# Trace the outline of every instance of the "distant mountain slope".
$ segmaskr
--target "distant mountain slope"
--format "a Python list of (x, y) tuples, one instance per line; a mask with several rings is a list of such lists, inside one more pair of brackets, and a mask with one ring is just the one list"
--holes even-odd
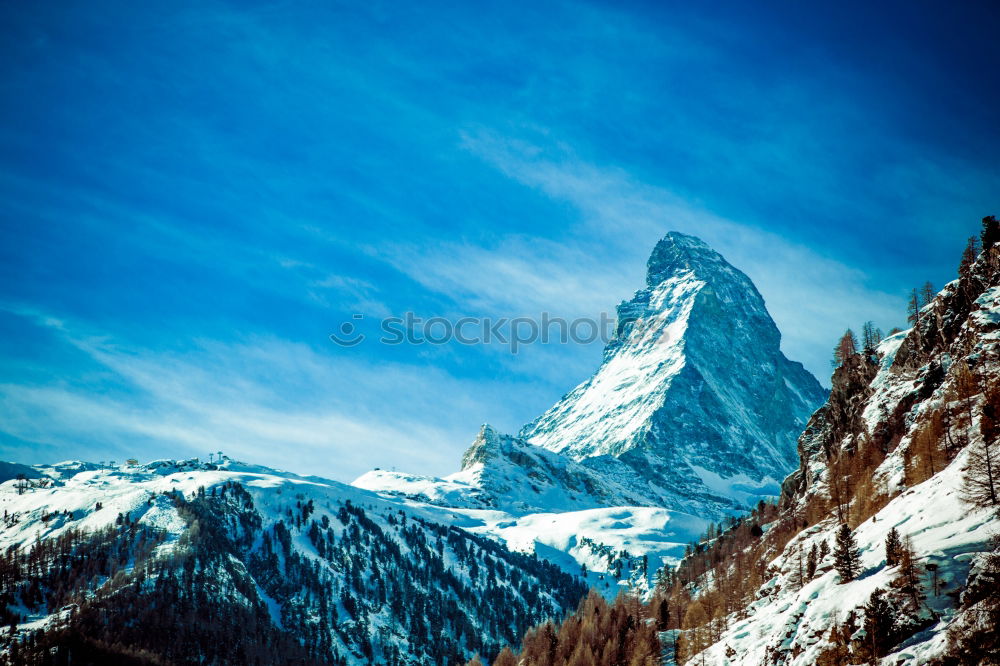
[(651, 584), (653, 571), (665, 561), (675, 563), (683, 556), (686, 545), (704, 531), (710, 521), (703, 517), (659, 507), (654, 498), (636, 496), (596, 472), (568, 458), (484, 427), (463, 458), (464, 470), (443, 479), (375, 469), (353, 481), (354, 486), (379, 492), (384, 498), (421, 507), (426, 514), (475, 533), (490, 536), (519, 551), (534, 552), (561, 566), (567, 573), (578, 574), (585, 566), (588, 582), (610, 598), (631, 586), (645, 591)]
[(478, 435), (463, 456), (461, 470), (442, 479), (378, 470), (366, 473), (351, 483), (358, 487), (454, 508), (494, 508), (517, 515), (538, 512), (568, 511), (611, 506), (650, 506), (658, 504), (656, 496), (642, 495), (617, 483), (606, 475), (568, 457), (528, 443), (521, 439), (500, 433), (485, 423)]
[(498, 542), (437, 521), (417, 505), (398, 504), (346, 485), (228, 461), (220, 466), (195, 462), (160, 461), (149, 465), (106, 469), (84, 463), (33, 467), (38, 482), (25, 488), (13, 480), (0, 484), (4, 525), (0, 535), (0, 622), (17, 627), (17, 642), (0, 641), (0, 651), (14, 663), (405, 664), (463, 663), (477, 652), (492, 658), (504, 644), (516, 644), (526, 628), (574, 607), (586, 590), (582, 582), (536, 556), (511, 552)]

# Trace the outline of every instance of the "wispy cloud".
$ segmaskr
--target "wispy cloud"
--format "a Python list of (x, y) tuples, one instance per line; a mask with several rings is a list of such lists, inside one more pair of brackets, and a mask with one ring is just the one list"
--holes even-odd
[(364, 313), (371, 316), (382, 317), (389, 316), (392, 310), (379, 298), (379, 288), (369, 281), (350, 275), (332, 273), (313, 263), (291, 258), (283, 257), (278, 259), (278, 264), (301, 279), (304, 285), (304, 292), (315, 302), (325, 308), (336, 307)]
[(506, 235), (490, 245), (443, 243), (391, 247), (384, 255), (393, 266), (430, 290), (447, 295), (468, 312), (492, 314), (501, 313), (508, 316), (535, 315), (544, 312), (563, 317), (586, 316), (594, 317), (603, 312), (612, 312), (617, 302), (642, 285), (633, 278), (640, 267), (607, 265), (600, 270), (594, 270), (601, 262), (601, 257), (589, 252), (585, 246), (517, 235)]
[[(349, 480), (374, 465), (397, 466), (416, 472), (443, 474), (454, 470), (457, 450), (472, 439), (480, 415), (491, 413), (491, 394), (477, 400), (475, 387), (436, 370), (389, 363), (363, 363), (324, 354), (308, 346), (271, 338), (232, 342), (201, 341), (186, 351), (154, 351), (122, 343), (107, 336), (81, 330), (53, 316), (22, 308), (16, 313), (56, 333), (100, 368), (88, 381), (41, 385), (0, 383), (0, 430), (23, 441), (37, 443), (36, 456), (110, 458), (154, 451), (165, 457), (193, 456), (220, 449), (242, 459)], [(390, 414), (379, 406), (386, 395), (393, 395), (397, 409)], [(16, 457), (25, 458), (25, 451), (9, 451)]]

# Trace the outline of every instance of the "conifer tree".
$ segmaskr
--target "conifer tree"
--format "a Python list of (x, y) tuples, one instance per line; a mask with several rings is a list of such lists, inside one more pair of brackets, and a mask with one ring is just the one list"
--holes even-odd
[(860, 566), (860, 555), (854, 535), (848, 525), (842, 523), (836, 537), (836, 546), (834, 551), (835, 565), (843, 583), (851, 581), (858, 575)]
[(851, 329), (847, 329), (836, 345), (834, 351), (834, 367), (838, 367), (844, 364), (848, 360), (853, 357), (858, 353), (858, 345), (856, 337)]
[(908, 315), (907, 319), (910, 324), (915, 326), (918, 321), (921, 307), (921, 304), (917, 289), (913, 289), (909, 298), (908, 305)]
[(811, 580), (815, 575), (818, 563), (818, 550), (815, 542), (811, 547), (808, 554), (806, 564), (806, 576)]
[(978, 244), (975, 236), (969, 238), (961, 259), (958, 272), (961, 279), (966, 280), (971, 276), (972, 267), (978, 256)]
[(825, 648), (818, 656), (816, 662), (816, 666), (845, 666), (851, 663), (852, 654), (848, 647), (850, 639), (851, 631), (834, 618), (834, 620), (827, 640), (829, 647)]
[(797, 550), (797, 584), (799, 588), (803, 588), (807, 580), (805, 574), (805, 569), (801, 543)]
[(895, 619), (895, 614), (893, 608), (884, 596), (884, 591), (880, 588), (875, 588), (865, 607), (864, 627), (866, 632), (865, 641), (871, 653), (870, 663), (876, 664), (880, 658), (886, 655), (893, 643), (893, 635)]
[(989, 250), (1000, 241), (1000, 222), (993, 215), (982, 218), (982, 225), (981, 240), (983, 252)]
[(931, 303), (935, 296), (935, 292), (933, 284), (929, 281), (924, 283), (921, 289), (921, 305), (925, 306)]
[(965, 408), (969, 423), (968, 424), (971, 428), (973, 417), (973, 410), (974, 398), (979, 394), (979, 386), (976, 378), (969, 366), (963, 359), (953, 364), (951, 371), (954, 378), (954, 385), (957, 398), (962, 400)]
[(969, 454), (968, 462), (963, 480), (962, 494), (964, 500), (979, 507), (1000, 507), (1000, 436), (1000, 382), (994, 382), (986, 391), (986, 398), (980, 418), (980, 441), (973, 446)]
[(870, 321), (863, 323), (862, 332), (862, 347), (864, 352), (867, 357), (871, 358), (875, 356), (876, 349), (882, 339), (882, 332)]
[(709, 629), (705, 626), (710, 619), (705, 609), (701, 599), (695, 599), (688, 607), (684, 616), (682, 628), (687, 630), (684, 635), (685, 639), (685, 653), (689, 655), (699, 653), (710, 645)]
[(911, 485), (921, 482), (934, 475), (939, 471), (937, 462), (940, 451), (939, 444), (945, 435), (945, 428), (941, 410), (933, 410), (926, 421), (915, 433), (911, 447), (917, 459), (915, 472)]
[(657, 627), (658, 631), (665, 631), (668, 629), (670, 617), (670, 607), (668, 599), (666, 597), (662, 597), (657, 604)]
[(888, 533), (885, 544), (886, 556), (886, 562), (887, 566), (896, 566), (899, 562), (902, 545), (898, 531), (893, 526)]
[(494, 661), (492, 666), (518, 666), (518, 662), (513, 652), (509, 646), (505, 646)]
[(977, 238), (973, 236), (968, 239), (967, 245), (963, 253), (958, 272), (959, 272), (960, 284), (959, 295), (962, 302), (960, 305), (967, 307), (978, 294), (981, 286), (973, 273), (973, 267), (978, 256), (978, 251)]
[(908, 598), (911, 612), (917, 612), (923, 587), (921, 580), (924, 570), (919, 563), (910, 538), (906, 536), (899, 550), (899, 564), (898, 577), (893, 584), (901, 590)]
[(654, 576), (655, 580), (654, 595), (666, 597), (665, 596), (669, 595), (671, 589), (674, 585), (675, 577), (669, 566), (665, 564), (661, 569), (657, 570)]
[(1000, 438), (1000, 381), (995, 380), (989, 384), (984, 392), (984, 404), (981, 411), (980, 422), (980, 431), (984, 441), (995, 442)]
[(915, 345), (914, 351), (919, 355), (923, 347), (923, 336), (920, 324), (920, 316), (921, 304), (917, 289), (913, 289), (909, 298), (907, 308), (907, 320), (911, 327)]

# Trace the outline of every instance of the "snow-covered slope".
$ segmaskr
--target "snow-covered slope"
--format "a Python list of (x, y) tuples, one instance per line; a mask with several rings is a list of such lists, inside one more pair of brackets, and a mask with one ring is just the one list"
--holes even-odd
[(626, 488), (567, 457), (530, 444), (518, 438), (501, 434), (488, 425), (484, 425), (476, 439), (463, 456), (461, 471), (447, 478), (451, 480), (462, 481), (480, 488), (488, 494), (500, 508), (515, 513), (544, 510), (562, 510), (652, 503), (647, 499), (632, 493)]
[[(961, 613), (955, 602), (977, 557), (989, 550), (988, 543), (1000, 528), (1000, 521), (989, 511), (971, 509), (958, 500), (964, 456), (959, 456), (944, 472), (893, 499), (890, 504), (854, 529), (861, 553), (859, 578), (842, 584), (831, 554), (820, 560), (817, 576), (800, 588), (796, 579), (799, 550), (807, 554), (813, 545), (834, 544), (837, 522), (831, 519), (800, 533), (774, 561), (776, 573), (763, 587), (745, 619), (735, 619), (715, 646), (706, 652), (706, 662), (721, 665), (777, 663), (800, 666), (815, 665), (820, 654), (831, 647), (829, 635), (836, 623), (843, 623), (854, 610), (857, 623), (864, 619), (864, 607), (876, 589), (889, 591), (900, 574), (897, 566), (886, 566), (885, 540), (892, 527), (909, 537), (923, 567), (936, 566), (936, 590), (930, 573), (923, 576), (925, 588), (921, 614), (930, 625), (898, 646), (884, 659), (886, 664), (927, 664), (945, 651), (948, 628)], [(727, 649), (735, 653), (726, 658)]]
[[(372, 470), (351, 483), (357, 487), (446, 507), (465, 508), (492, 508), (519, 515), (537, 511), (550, 512), (613, 506), (656, 505), (659, 498), (654, 494), (642, 495), (614, 481), (610, 474), (603, 474), (566, 456), (530, 444), (521, 439), (497, 432), (492, 426), (484, 423), (478, 435), (463, 456), (461, 470), (444, 478), (419, 476), (394, 471)], [(627, 475), (627, 468), (608, 455), (607, 466), (620, 468), (619, 474)]]
[(495, 431), (486, 424), (463, 458), (463, 470), (444, 479), (377, 470), (364, 474), (352, 485), (379, 493), (383, 497), (416, 506), (433, 519), (502, 541), (512, 550), (535, 553), (559, 565), (568, 573), (577, 574), (586, 566), (588, 582), (613, 599), (621, 586), (634, 585), (646, 590), (651, 582), (651, 573), (665, 563), (675, 564), (682, 558), (685, 547), (704, 531), (709, 522), (706, 518), (655, 506), (654, 499), (633, 497), (627, 490), (568, 458)]

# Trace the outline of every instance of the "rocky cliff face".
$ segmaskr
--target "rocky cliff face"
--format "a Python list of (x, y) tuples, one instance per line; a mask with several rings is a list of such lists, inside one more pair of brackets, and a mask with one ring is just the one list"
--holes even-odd
[(618, 329), (597, 372), (524, 429), (519, 436), (530, 443), (571, 458), (630, 489), (631, 493), (682, 510), (719, 514), (777, 492), (778, 484), (798, 463), (794, 442), (812, 413), (827, 395), (813, 376), (780, 352), (780, 335), (752, 281), (696, 237), (672, 232), (657, 244), (648, 262), (647, 286), (618, 307)]

